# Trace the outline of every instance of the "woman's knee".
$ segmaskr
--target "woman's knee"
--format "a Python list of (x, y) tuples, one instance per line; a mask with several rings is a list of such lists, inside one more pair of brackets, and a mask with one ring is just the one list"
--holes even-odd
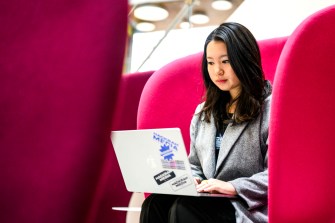
[(172, 195), (158, 194), (151, 194), (145, 199), (142, 205), (142, 208), (147, 208), (151, 206), (155, 206), (168, 205), (173, 203), (176, 198), (176, 197)]
[[(194, 211), (192, 211), (192, 206), (194, 199), (194, 197), (190, 197), (184, 196), (186, 197), (180, 197), (177, 199), (175, 201), (172, 205), (169, 214), (169, 222), (191, 222), (189, 221), (196, 218), (197, 218), (197, 214), (194, 213)], [(198, 222), (193, 220), (192, 222)]]
[(170, 208), (172, 204), (176, 198), (175, 196), (160, 194), (151, 194), (150, 196), (145, 199), (142, 205), (142, 208), (140, 216), (141, 222), (156, 222), (154, 223), (162, 222), (166, 222)]
[(142, 205), (142, 209), (145, 209), (149, 207), (151, 203), (155, 198), (155, 194), (153, 194), (149, 195), (143, 202)]

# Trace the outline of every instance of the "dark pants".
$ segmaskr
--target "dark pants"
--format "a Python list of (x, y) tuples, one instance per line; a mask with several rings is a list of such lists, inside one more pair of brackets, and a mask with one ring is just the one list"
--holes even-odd
[(152, 194), (143, 202), (140, 218), (141, 223), (205, 223), (236, 223), (235, 214), (235, 210), (228, 198), (218, 197), (203, 197), (181, 196), (158, 194)]

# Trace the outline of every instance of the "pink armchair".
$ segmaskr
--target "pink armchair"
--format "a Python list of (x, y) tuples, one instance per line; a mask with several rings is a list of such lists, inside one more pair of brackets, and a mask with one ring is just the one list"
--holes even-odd
[(0, 13), (0, 166), (0, 222), (13, 223), (21, 222), (30, 223), (54, 223), (95, 222), (99, 199), (98, 194), (102, 165), (110, 142), (109, 138), (118, 85), (122, 72), (127, 33), (128, 1), (120, 0), (116, 3), (109, 0), (66, 1), (62, 0), (36, 0), (26, 1), (12, 0), (1, 2)]
[[(201, 63), (202, 52), (181, 58), (171, 62), (155, 72), (149, 79), (144, 87), (140, 100), (137, 117), (137, 129), (176, 127), (180, 128), (182, 133), (187, 151), (189, 152), (190, 143), (189, 130), (191, 119), (197, 105), (201, 102), (205, 89), (202, 84)], [(258, 41), (262, 56), (262, 64), (264, 68), (264, 72), (267, 79), (273, 83), (274, 74), (281, 51), (286, 41), (287, 37), (280, 37), (271, 39)]]
[(330, 223), (335, 222), (335, 175), (333, 170), (335, 162), (335, 143), (334, 139), (335, 111), (335, 91), (334, 87), (335, 77), (334, 55), (335, 51), (335, 31), (334, 27), (335, 17), (335, 6), (331, 6), (315, 13), (302, 22), (288, 39), (281, 54), (276, 71), (274, 83), (270, 131), (269, 160), (269, 223), (312, 223), (317, 222)]

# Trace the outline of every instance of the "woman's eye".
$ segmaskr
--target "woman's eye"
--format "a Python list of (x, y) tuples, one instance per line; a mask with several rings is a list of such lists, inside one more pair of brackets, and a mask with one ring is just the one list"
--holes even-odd
[(215, 62), (208, 61), (208, 63), (207, 61), (208, 65), (213, 65), (214, 63)]
[(229, 63), (229, 60), (224, 60), (221, 62), (225, 64)]

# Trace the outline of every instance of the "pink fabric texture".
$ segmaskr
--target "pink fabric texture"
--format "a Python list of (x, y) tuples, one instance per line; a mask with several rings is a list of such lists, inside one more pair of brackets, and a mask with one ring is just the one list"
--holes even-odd
[(144, 87), (146, 83), (150, 77), (155, 71), (147, 71), (145, 72), (140, 72), (125, 74), (122, 77), (119, 90), (117, 102), (117, 109), (114, 114), (113, 121), (113, 130), (127, 130), (136, 129), (137, 125), (137, 114), (139, 101)]
[(143, 90), (140, 100), (137, 119), (137, 128), (142, 129), (168, 127), (178, 127), (181, 129), (183, 137), (185, 141), (185, 145), (189, 150), (189, 127), (192, 116), (197, 104), (201, 102), (201, 99), (204, 92), (204, 88), (201, 81), (201, 59), (202, 53), (198, 53), (178, 59), (170, 63), (158, 70), (150, 77)]
[(329, 222), (335, 222), (335, 214), (334, 210), (335, 202), (335, 179), (333, 171), (334, 167), (335, 147), (334, 135), (335, 93), (334, 87), (335, 77), (334, 55), (335, 51), (335, 31), (334, 27), (335, 17), (335, 5), (317, 12), (305, 19), (296, 29), (288, 39), (284, 47), (278, 64), (274, 82), (270, 132), (269, 161), (269, 222), (273, 223), (292, 222), (296, 223)]
[(119, 80), (122, 72), (127, 32), (127, 20), (128, 2), (123, 0), (117, 3), (107, 0), (84, 0), (80, 1), (48, 0), (34, 0), (28, 1), (12, 0), (1, 2), (0, 13), (0, 162), (0, 222), (12, 223), (17, 222), (45, 222), (54, 223), (93, 222), (96, 214), (96, 194), (103, 162), (110, 142), (109, 136)]
[(275, 73), (277, 65), (277, 63), (281, 54), (283, 47), (286, 43), (287, 37), (276, 37), (278, 38), (267, 39), (258, 41), (258, 43), (261, 53), (262, 61), (262, 65), (266, 79), (273, 83)]
[[(185, 144), (188, 151), (190, 146), (189, 127), (191, 119), (197, 105), (202, 102), (205, 89), (202, 83), (201, 64), (202, 53), (198, 53), (175, 60), (155, 72), (150, 78), (144, 88), (142, 94), (140, 101), (137, 120), (137, 125), (139, 129), (171, 127), (178, 127), (181, 129)], [(259, 46), (263, 57), (262, 62), (266, 78), (272, 82), (277, 63), (283, 46), (288, 37), (282, 37), (259, 41)]]

